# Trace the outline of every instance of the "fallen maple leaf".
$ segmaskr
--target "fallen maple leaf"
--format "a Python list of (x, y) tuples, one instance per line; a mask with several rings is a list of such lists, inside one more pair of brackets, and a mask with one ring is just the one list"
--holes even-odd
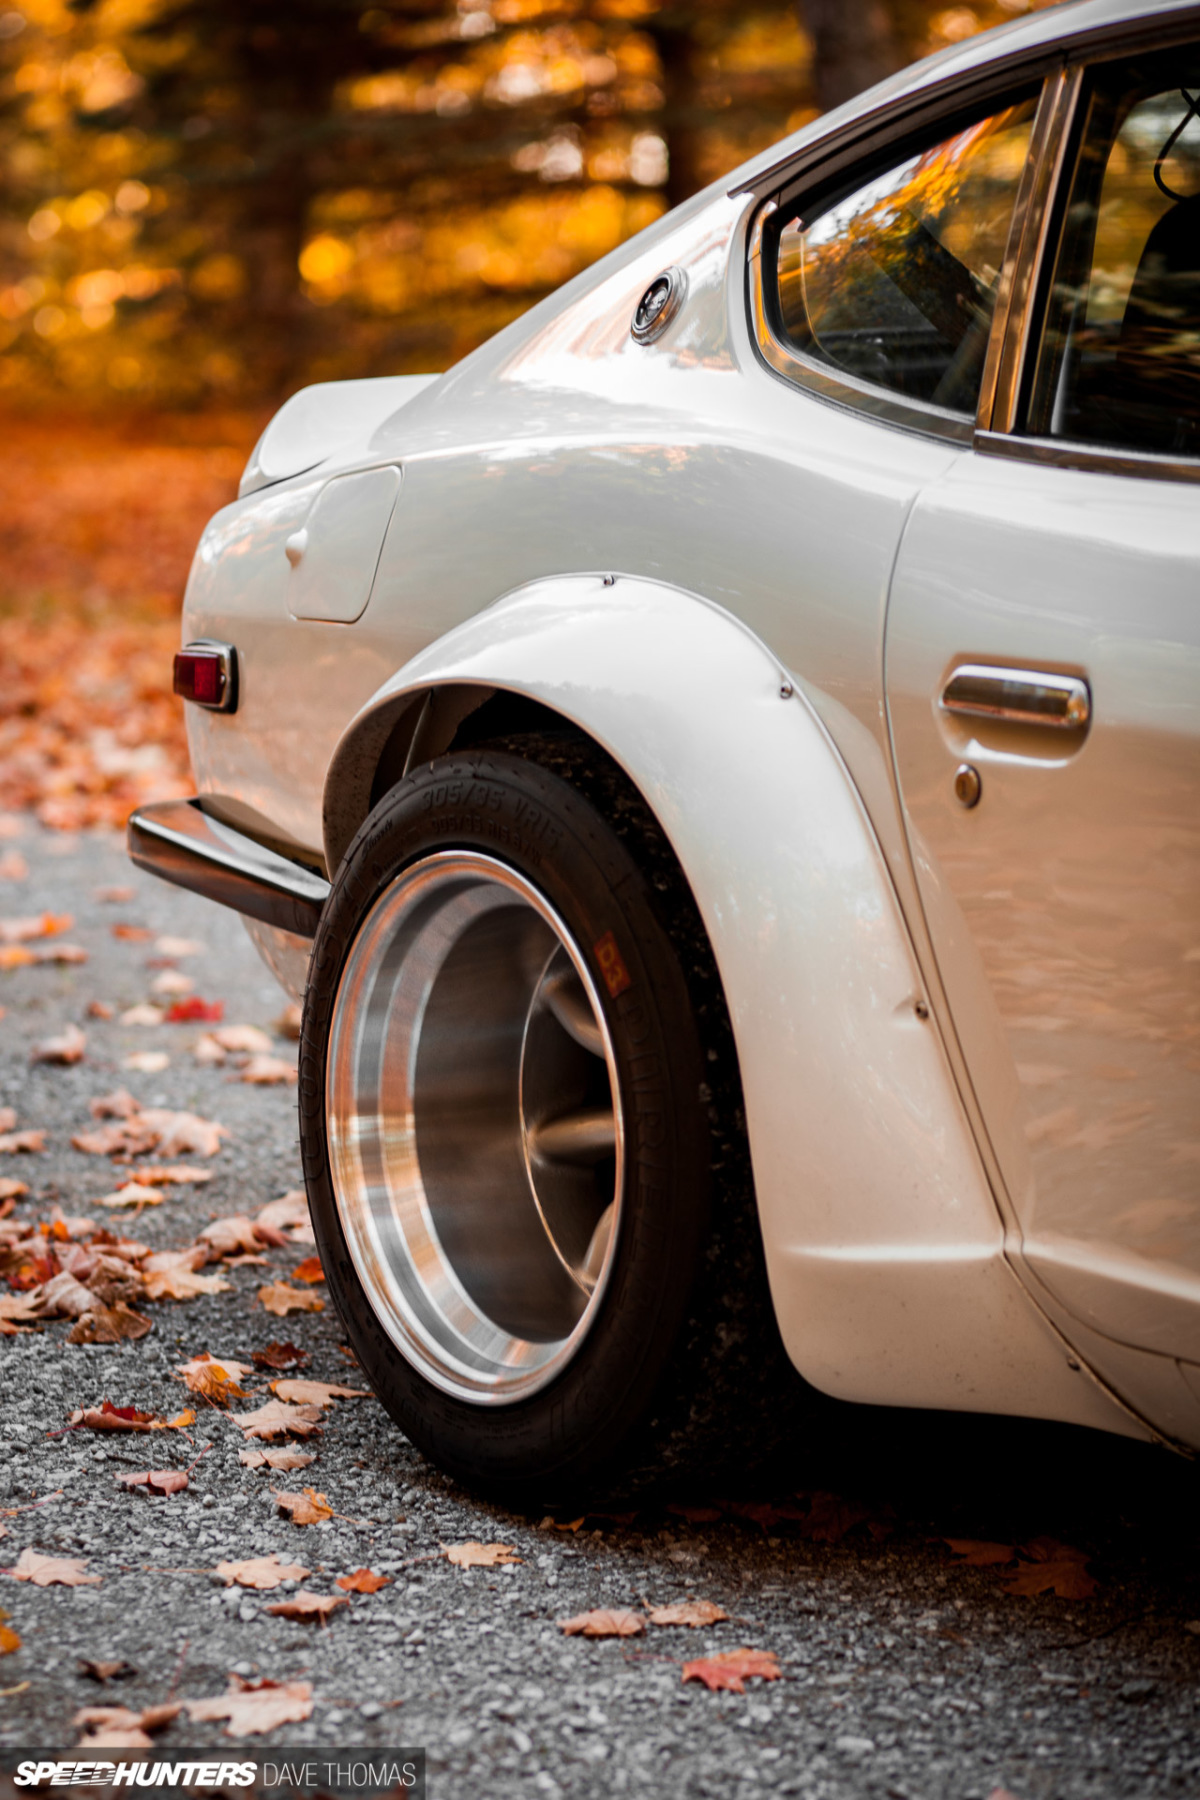
[(180, 1251), (156, 1253), (147, 1257), (142, 1265), (146, 1299), (151, 1301), (165, 1299), (185, 1300), (205, 1294), (229, 1291), (231, 1285), (218, 1275), (207, 1276), (196, 1272), (206, 1259), (207, 1254), (203, 1245)]
[(285, 1316), (293, 1311), (324, 1311), (324, 1301), (314, 1294), (293, 1288), (285, 1282), (274, 1282), (258, 1289), (257, 1299), (264, 1309), (276, 1316)]
[(221, 1562), (216, 1567), (215, 1573), (223, 1578), (227, 1586), (235, 1584), (259, 1590), (274, 1589), (286, 1580), (303, 1580), (310, 1572), (305, 1566), (281, 1562), (276, 1552), (261, 1557), (233, 1562)]
[(234, 1675), (229, 1690), (222, 1696), (184, 1703), (192, 1723), (228, 1719), (224, 1734), (234, 1739), (268, 1732), (283, 1724), (303, 1721), (310, 1717), (313, 1709), (311, 1684), (299, 1681), (280, 1683), (267, 1680), (252, 1683)]
[(278, 1036), (298, 1042), (301, 1033), (302, 1009), (299, 1004), (293, 1002), (288, 1004), (278, 1019), (274, 1021), (274, 1029)]
[(455, 1545), (442, 1545), (441, 1548), (449, 1562), (462, 1568), (502, 1566), (522, 1562), (523, 1558), (516, 1554), (515, 1547), (499, 1543), (484, 1544), (473, 1540)]
[(16, 1332), (22, 1326), (37, 1322), (40, 1316), (37, 1310), (34, 1293), (0, 1295), (0, 1331), (10, 1335)]
[(208, 946), (201, 941), (169, 935), (157, 937), (154, 947), (156, 952), (162, 957), (186, 957), (206, 954)]
[(153, 1150), (159, 1142), (160, 1133), (136, 1117), (128, 1120), (116, 1121), (74, 1134), (71, 1140), (73, 1148), (87, 1154), (131, 1157)]
[(131, 1053), (122, 1058), (121, 1067), (134, 1072), (149, 1074), (161, 1073), (170, 1065), (170, 1058), (167, 1053), (159, 1051), (140, 1051)]
[(93, 1098), (89, 1103), (89, 1111), (92, 1117), (98, 1120), (129, 1119), (135, 1116), (140, 1110), (139, 1102), (126, 1090), (122, 1088), (111, 1093)]
[(162, 1730), (176, 1718), (182, 1709), (180, 1704), (167, 1703), (144, 1709), (140, 1714), (123, 1707), (86, 1707), (76, 1713), (73, 1724), (85, 1727), (85, 1734), (79, 1745), (80, 1749), (115, 1748), (145, 1749), (152, 1746), (151, 1734)]
[(140, 1115), (140, 1120), (159, 1134), (156, 1147), (161, 1157), (168, 1160), (179, 1155), (196, 1154), (207, 1158), (218, 1154), (222, 1140), (230, 1135), (227, 1127), (189, 1112), (166, 1109), (146, 1109)]
[(157, 1206), (163, 1203), (165, 1197), (155, 1186), (143, 1185), (136, 1181), (130, 1181), (108, 1194), (99, 1198), (96, 1203), (109, 1209), (122, 1209), (129, 1207)]
[(246, 1398), (245, 1392), (238, 1383), (252, 1371), (249, 1365), (233, 1361), (218, 1361), (207, 1352), (203, 1352), (177, 1368), (175, 1373), (183, 1379), (189, 1390), (218, 1405), (227, 1405), (230, 1400)]
[(306, 1590), (301, 1590), (287, 1600), (269, 1605), (265, 1609), (268, 1613), (302, 1622), (317, 1622), (324, 1626), (332, 1612), (338, 1607), (349, 1606), (349, 1601), (342, 1596), (321, 1596)]
[(150, 991), (154, 994), (183, 996), (191, 993), (194, 984), (190, 977), (175, 969), (169, 968), (162, 971), (150, 984)]
[(265, 1450), (243, 1450), (239, 1452), (239, 1463), (251, 1468), (267, 1467), (281, 1471), (291, 1471), (308, 1466), (316, 1460), (315, 1454), (285, 1448)]
[(301, 1366), (309, 1360), (307, 1353), (292, 1343), (282, 1343), (273, 1341), (264, 1347), (251, 1353), (253, 1363), (260, 1367), (277, 1370), (295, 1366)]
[(93, 890), (93, 897), (98, 902), (106, 904), (115, 904), (127, 903), (135, 898), (135, 890), (132, 886), (111, 885), (97, 888)]
[(1019, 1561), (1016, 1568), (1002, 1584), (1009, 1593), (1025, 1598), (1051, 1592), (1064, 1599), (1088, 1599), (1096, 1593), (1099, 1584), (1086, 1570), (1087, 1554), (1051, 1539), (1040, 1538), (1020, 1547), (1021, 1555), (1032, 1560)]
[(145, 941), (150, 939), (154, 934), (147, 928), (124, 922), (113, 923), (110, 929), (111, 934), (116, 940), (133, 941)]
[(700, 1681), (712, 1691), (725, 1690), (741, 1693), (745, 1692), (745, 1679), (758, 1677), (768, 1681), (780, 1679), (782, 1675), (775, 1654), (744, 1648), (709, 1658), (690, 1661), (683, 1664), (682, 1679), (685, 1683), (692, 1680)]
[(324, 1282), (325, 1278), (324, 1270), (319, 1257), (313, 1256), (303, 1260), (291, 1273), (294, 1280), (299, 1280), (312, 1284)]
[(369, 1397), (369, 1390), (358, 1390), (337, 1384), (302, 1377), (280, 1379), (270, 1383), (271, 1390), (282, 1401), (304, 1405), (309, 1404), (324, 1408), (330, 1407), (336, 1398)]
[(0, 1134), (0, 1154), (35, 1153), (43, 1151), (45, 1147), (46, 1131), (38, 1129), (27, 1129)]
[(117, 1475), (115, 1479), (118, 1485), (130, 1489), (165, 1495), (185, 1490), (190, 1483), (186, 1471), (159, 1470), (126, 1473)]
[(6, 1625), (0, 1624), (0, 1655), (11, 1653), (20, 1648), (21, 1640), (18, 1633)]
[(255, 1217), (255, 1225), (288, 1232), (293, 1243), (302, 1244), (311, 1244), (315, 1243), (306, 1193), (302, 1190), (290, 1190), (282, 1196), (263, 1207)]
[(657, 1608), (650, 1612), (650, 1622), (657, 1626), (683, 1626), (693, 1628), (707, 1626), (729, 1619), (727, 1612), (715, 1603), (704, 1600), (684, 1602)]
[(302, 1493), (271, 1491), (280, 1511), (290, 1514), (293, 1523), (299, 1527), (319, 1523), (334, 1516), (334, 1510), (329, 1505), (325, 1495), (306, 1487)]
[(190, 1185), (207, 1183), (214, 1178), (214, 1171), (194, 1168), (184, 1164), (166, 1165), (144, 1165), (138, 1168), (137, 1182), (146, 1185)]
[(152, 1322), (118, 1299), (110, 1305), (97, 1304), (88, 1312), (80, 1316), (67, 1338), (67, 1342), (73, 1344), (100, 1344), (139, 1340), (153, 1329)]
[(262, 1249), (262, 1240), (256, 1233), (256, 1228), (246, 1215), (233, 1215), (212, 1221), (198, 1233), (198, 1241), (208, 1245), (212, 1258), (234, 1255), (240, 1252), (255, 1253)]
[(72, 915), (56, 915), (46, 912), (39, 915), (4, 919), (0, 919), (0, 943), (16, 943), (59, 934), (69, 930), (75, 922)]
[(348, 1592), (373, 1594), (392, 1582), (390, 1577), (377, 1574), (365, 1568), (361, 1568), (351, 1574), (337, 1578), (335, 1585)]
[(29, 1192), (28, 1184), (13, 1178), (0, 1178), (0, 1203), (17, 1200)]
[(627, 1609), (595, 1609), (565, 1620), (558, 1621), (559, 1628), (566, 1635), (581, 1635), (592, 1638), (626, 1637), (644, 1634), (646, 1621), (644, 1615), (636, 1611)]
[(120, 1013), (118, 1023), (127, 1027), (158, 1027), (163, 1023), (165, 1015), (161, 1008), (147, 1003), (138, 1003)]
[(71, 1273), (64, 1270), (43, 1283), (36, 1291), (38, 1309), (42, 1316), (59, 1316), (77, 1318), (93, 1310), (97, 1304), (96, 1296)]
[(271, 1036), (260, 1028), (249, 1024), (235, 1025), (222, 1026), (207, 1035), (224, 1052), (232, 1054), (269, 1055), (273, 1048)]
[(313, 1405), (292, 1405), (273, 1398), (255, 1412), (232, 1416), (236, 1424), (242, 1429), (246, 1439), (268, 1439), (289, 1434), (305, 1438), (320, 1433), (320, 1409)]
[(168, 1023), (187, 1023), (220, 1021), (224, 1014), (224, 1004), (220, 1000), (208, 1002), (194, 995), (184, 999), (175, 1001), (168, 1009), (165, 1016)]
[(30, 1051), (30, 1060), (35, 1063), (62, 1066), (74, 1065), (81, 1061), (86, 1047), (86, 1036), (78, 1026), (69, 1023), (60, 1034), (36, 1042)]
[(45, 1555), (27, 1547), (21, 1554), (16, 1565), (7, 1571), (17, 1581), (30, 1582), (39, 1587), (54, 1585), (70, 1586), (101, 1585), (101, 1576), (84, 1574), (87, 1564), (87, 1558), (58, 1558)]
[(78, 1661), (81, 1674), (100, 1683), (106, 1683), (110, 1680), (131, 1678), (137, 1674), (137, 1669), (125, 1659), (105, 1660), (96, 1660), (80, 1657)]
[(1014, 1546), (990, 1541), (944, 1538), (945, 1542), (958, 1560), (959, 1566), (980, 1567), (996, 1566), (1012, 1562), (1017, 1554)]
[(134, 1432), (149, 1431), (157, 1421), (154, 1414), (142, 1411), (133, 1407), (116, 1408), (106, 1399), (99, 1408), (78, 1409), (70, 1415), (68, 1423), (72, 1428), (102, 1431)]
[(298, 1079), (298, 1071), (295, 1064), (273, 1055), (255, 1055), (250, 1057), (240, 1072), (238, 1079), (243, 1083), (254, 1085), (294, 1085)]

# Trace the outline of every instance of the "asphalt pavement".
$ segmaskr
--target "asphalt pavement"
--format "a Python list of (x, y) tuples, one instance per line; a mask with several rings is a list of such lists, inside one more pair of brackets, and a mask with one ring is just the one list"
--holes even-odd
[[(99, 1585), (41, 1587), (0, 1575), (0, 1603), (21, 1646), (0, 1657), (0, 1744), (66, 1749), (81, 1741), (76, 1712), (98, 1704), (143, 1709), (223, 1694), (231, 1676), (308, 1684), (311, 1714), (247, 1745), (425, 1745), (434, 1797), (785, 1795), (933, 1800), (1116, 1800), (1200, 1795), (1200, 1486), (1194, 1466), (1160, 1450), (1062, 1427), (849, 1409), (841, 1448), (815, 1447), (804, 1493), (686, 1491), (627, 1518), (514, 1516), (465, 1494), (428, 1465), (371, 1397), (339, 1399), (324, 1410), (312, 1465), (288, 1473), (242, 1465), (243, 1435), (227, 1410), (189, 1394), (174, 1370), (200, 1353), (243, 1361), (280, 1339), (305, 1351), (302, 1377), (362, 1387), (331, 1309), (272, 1317), (255, 1297), (313, 1252), (291, 1241), (251, 1263), (210, 1265), (228, 1291), (141, 1305), (154, 1328), (137, 1342), (68, 1345), (69, 1319), (0, 1339), (0, 1562), (13, 1568), (25, 1549), (82, 1560)], [(167, 973), (224, 1007), (224, 1025), (251, 1024), (273, 1035), (272, 1055), (294, 1059), (294, 1046), (272, 1031), (286, 1001), (231, 915), (130, 869), (116, 835), (61, 836), (26, 821), (0, 847), (28, 864), (25, 879), (0, 879), (0, 917), (68, 912), (87, 961), (0, 969), (0, 1103), (47, 1137), (42, 1153), (0, 1155), (0, 1176), (30, 1184), (10, 1218), (92, 1217), (159, 1250), (185, 1246), (216, 1217), (253, 1214), (300, 1184), (293, 1086), (248, 1086), (235, 1066), (195, 1060), (204, 1023), (121, 1024)], [(184, 1109), (229, 1129), (216, 1156), (180, 1158), (215, 1175), (142, 1210), (101, 1212), (96, 1203), (131, 1172), (71, 1147), (94, 1099), (123, 1087), (145, 1108)], [(647, 1612), (688, 1598), (713, 1601), (729, 1618), (701, 1629), (648, 1625), (638, 1636), (596, 1640), (564, 1635), (558, 1621), (601, 1607)], [(683, 1681), (684, 1663), (747, 1647), (775, 1656), (780, 1678), (748, 1680), (743, 1694)], [(130, 1434), (64, 1429), (72, 1412), (108, 1401), (171, 1418), (190, 1402), (199, 1416), (183, 1430)], [(1009, 1591), (1053, 1541), (1097, 1584), (1089, 1598)], [(216, 1565), (274, 1554), (309, 1571), (290, 1587), (264, 1592), (224, 1583)], [(189, 1465), (187, 1491), (151, 1498), (117, 1484), (120, 1473)], [(30, 1062), (32, 1045), (74, 1024), (87, 1034), (83, 1059), (70, 1067)], [(266, 1610), (300, 1590), (346, 1599), (321, 1625), (297, 1622)], [(230, 1749), (221, 1724), (177, 1717), (161, 1744)], [(519, 1561), (467, 1570), (448, 1560), (442, 1547), (470, 1542), (509, 1545)], [(298, 1527), (271, 1495), (312, 1486), (334, 1517)], [(1021, 1561), (965, 1567), (946, 1539), (1026, 1547)], [(335, 1581), (363, 1567), (389, 1579), (376, 1593), (343, 1592)], [(133, 1672), (98, 1683), (80, 1661), (126, 1664)], [(270, 1371), (253, 1370), (246, 1408), (264, 1404)], [(123, 1067), (129, 1054), (170, 1058), (159, 1070)]]

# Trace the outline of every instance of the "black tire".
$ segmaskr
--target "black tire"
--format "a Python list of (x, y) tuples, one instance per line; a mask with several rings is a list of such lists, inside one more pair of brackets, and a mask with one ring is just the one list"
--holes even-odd
[[(584, 741), (546, 736), (522, 738), (448, 755), (410, 774), (379, 803), (354, 839), (334, 882), (313, 950), (301, 1037), (299, 1108), (304, 1169), (316, 1235), (330, 1290), (358, 1359), (397, 1425), (432, 1461), (467, 1485), (508, 1503), (613, 1500), (702, 1469), (708, 1488), (742, 1478), (778, 1457), (816, 1398), (786, 1362), (770, 1305), (745, 1138), (740, 1087), (724, 997), (702, 925), (675, 858), (643, 801), (613, 763)], [(326, 1067), (339, 981), (365, 920), (401, 872), (448, 848), (497, 857), (536, 887), (572, 932), (600, 992), (625, 1106), (627, 1148), (622, 1223), (602, 1297), (583, 1342), (548, 1386), (509, 1405), (489, 1406), (440, 1390), (413, 1364), (379, 1320), (353, 1262), (335, 1196), (326, 1121)], [(629, 981), (611, 998), (594, 946), (615, 941)]]

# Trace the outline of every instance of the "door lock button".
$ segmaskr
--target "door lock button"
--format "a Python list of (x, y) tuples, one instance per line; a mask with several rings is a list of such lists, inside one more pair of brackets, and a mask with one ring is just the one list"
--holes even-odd
[(979, 771), (973, 765), (963, 762), (957, 769), (954, 776), (954, 795), (965, 808), (970, 809), (977, 805), (981, 797), (982, 783)]

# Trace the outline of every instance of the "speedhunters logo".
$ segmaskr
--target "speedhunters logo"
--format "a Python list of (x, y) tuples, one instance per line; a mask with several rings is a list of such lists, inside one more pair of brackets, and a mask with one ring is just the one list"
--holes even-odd
[(9, 1781), (0, 1781), (0, 1792), (41, 1793), (50, 1789), (86, 1789), (119, 1797), (140, 1791), (224, 1793), (236, 1800), (302, 1800), (319, 1795), (351, 1800), (424, 1800), (426, 1790), (424, 1749), (315, 1751), (308, 1746), (249, 1757), (226, 1758), (199, 1751), (179, 1751), (170, 1756), (84, 1757), (77, 1752), (47, 1755), (45, 1751), (13, 1750), (0, 1752), (0, 1771)]

